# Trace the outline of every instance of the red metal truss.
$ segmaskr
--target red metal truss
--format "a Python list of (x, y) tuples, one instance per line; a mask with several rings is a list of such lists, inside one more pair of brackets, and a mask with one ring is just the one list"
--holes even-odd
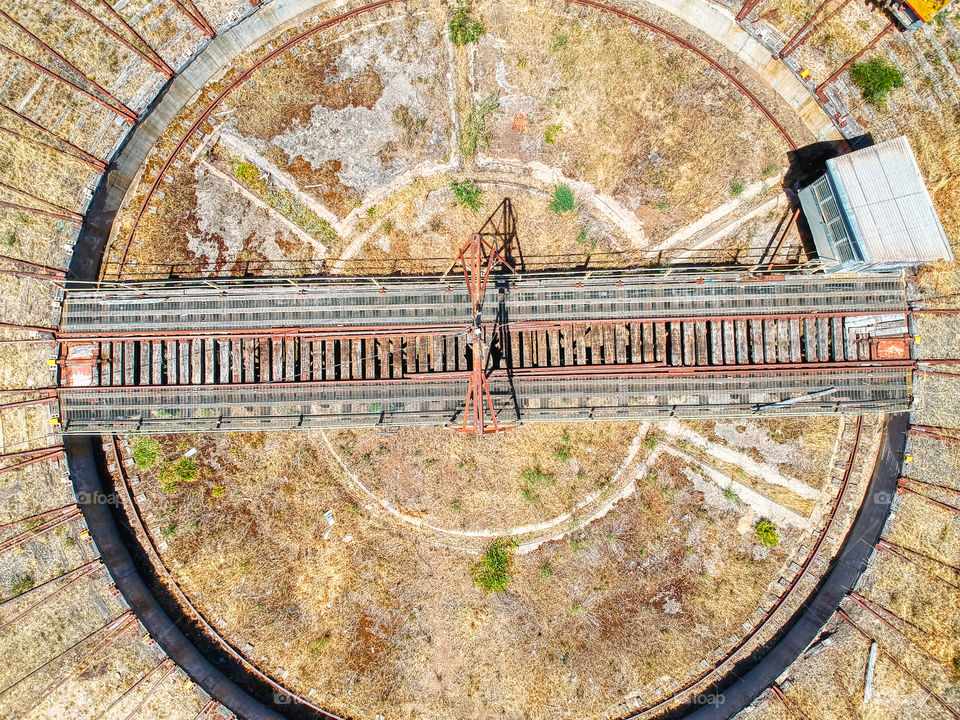
[[(504, 265), (513, 271), (513, 266), (504, 258), (499, 247), (480, 233), (474, 233), (457, 253), (471, 299), (473, 322), (467, 336), (472, 352), (472, 364), (464, 412), (463, 426), (457, 431), (479, 435), (498, 432), (502, 430), (498, 423), (487, 381), (485, 369), (487, 358), (485, 336), (482, 318), (483, 300), (490, 273), (495, 266)], [(488, 427), (485, 418), (485, 404), (490, 416), (491, 423)]]

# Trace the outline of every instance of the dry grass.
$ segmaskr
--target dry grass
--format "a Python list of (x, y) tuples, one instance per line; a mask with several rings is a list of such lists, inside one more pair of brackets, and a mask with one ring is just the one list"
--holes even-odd
[[(544, 717), (547, 707), (565, 705), (578, 715), (596, 713), (636, 688), (655, 695), (662, 675), (686, 679), (698, 661), (751, 615), (793, 548), (789, 539), (773, 550), (762, 549), (753, 536), (736, 532), (737, 512), (705, 507), (673, 457), (657, 461), (657, 478), (600, 520), (576, 529), (568, 539), (518, 557), (506, 592), (487, 596), (472, 583), (469, 569), (475, 556), (427, 543), (416, 531), (385, 523), (337, 481), (334, 460), (314, 451), (316, 436), (293, 434), (167, 437), (161, 441), (169, 459), (196, 445), (202, 470), (197, 482), (183, 484), (173, 496), (161, 493), (153, 471), (143, 473), (151, 526), (168, 529), (164, 553), (176, 576), (209, 618), (237, 647), (254, 646), (247, 654), (268, 672), (287, 671), (285, 683), (340, 713), (373, 714), (385, 710), (451, 718), (493, 709)], [(549, 461), (561, 432), (538, 427), (528, 441)], [(456, 464), (472, 438), (450, 438), (446, 453), (437, 445), (438, 468)], [(472, 472), (479, 485), (510, 456), (484, 448), (485, 465)], [(371, 435), (344, 452), (360, 456), (369, 442), (372, 463), (387, 464), (390, 455), (376, 456), (381, 439)], [(331, 508), (336, 519), (329, 540), (322, 539), (328, 527), (321, 514)], [(585, 439), (570, 437), (575, 454)], [(216, 485), (223, 486), (223, 497), (213, 497)], [(577, 432), (592, 433), (597, 429), (583, 425)]]
[(807, 418), (769, 418), (741, 421), (683, 421), (684, 424), (713, 442), (734, 448), (747, 454), (758, 462), (772, 465), (778, 472), (795, 477), (814, 488), (820, 489), (827, 480), (830, 460), (834, 451), (841, 422), (838, 418), (811, 417)]
[[(502, 100), (500, 113), (493, 116), (490, 155), (545, 163), (562, 168), (566, 175), (587, 181), (636, 211), (651, 238), (658, 239), (730, 199), (731, 184), (760, 178), (768, 167), (780, 168), (785, 159), (784, 147), (775, 130), (701, 60), (658, 37), (648, 40), (645, 31), (633, 34), (629, 24), (610, 17), (575, 20), (545, 8), (485, 6), (482, 15), (488, 34), (481, 43), (474, 90), (481, 95), (497, 88), (496, 64), (503, 63), (507, 82), (519, 88)], [(512, 127), (516, 113), (523, 112), (531, 124), (528, 132), (520, 135)], [(546, 142), (546, 129), (558, 126), (553, 143)], [(622, 83), (624, 77), (643, 78), (643, 82)], [(706, 137), (713, 152), (701, 152)], [(531, 35), (531, 23), (545, 30)]]
[[(415, 515), (432, 524), (462, 529), (506, 528), (538, 522), (566, 512), (584, 497), (607, 490), (637, 430), (636, 423), (606, 423), (591, 425), (527, 425), (479, 443), (474, 438), (439, 429), (404, 429), (394, 436), (377, 435), (368, 431), (335, 433), (330, 441), (363, 484), (402, 512)], [(539, 477), (528, 471), (539, 471)]]

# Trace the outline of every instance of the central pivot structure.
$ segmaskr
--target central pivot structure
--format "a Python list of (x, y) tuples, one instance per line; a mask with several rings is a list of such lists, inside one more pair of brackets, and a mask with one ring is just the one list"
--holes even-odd
[[(516, 233), (512, 205), (509, 198), (505, 198), (495, 213), (479, 232), (472, 234), (469, 240), (460, 248), (458, 255), (470, 297), (473, 322), (467, 333), (467, 340), (472, 352), (472, 364), (464, 412), (463, 423), (458, 432), (480, 435), (499, 432), (505, 429), (499, 425), (487, 382), (486, 371), (488, 352), (485, 329), (482, 320), (483, 301), (490, 274), (496, 266), (503, 265), (512, 272), (516, 272), (514, 267), (505, 256)], [(490, 423), (485, 419), (488, 410)]]

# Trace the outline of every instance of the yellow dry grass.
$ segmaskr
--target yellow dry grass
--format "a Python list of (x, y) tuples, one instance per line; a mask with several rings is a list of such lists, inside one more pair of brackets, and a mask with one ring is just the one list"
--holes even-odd
[[(535, 108), (526, 113), (531, 126), (525, 138), (511, 128), (515, 116), (504, 109), (493, 117), (492, 144), (488, 154), (534, 160), (561, 167), (566, 174), (592, 183), (599, 192), (630, 200), (652, 235), (666, 233), (730, 199), (732, 183), (758, 179), (771, 167), (779, 169), (786, 160), (782, 140), (761, 115), (700, 59), (657, 36), (648, 41), (646, 32), (632, 33), (630, 24), (611, 17), (575, 19), (542, 7), (486, 5), (481, 10), (488, 34), (502, 41), (499, 50), (489, 43), (480, 50), (475, 92), (482, 95), (497, 89), (495, 66), (503, 62), (507, 82), (516, 86), (520, 98), (528, 98)], [(556, 127), (553, 144), (546, 141), (547, 129)], [(531, 25), (544, 29), (531, 34)]]
[[(334, 711), (358, 716), (381, 712), (449, 718), (491, 711), (546, 717), (548, 707), (562, 705), (579, 715), (594, 715), (637, 688), (656, 697), (665, 674), (682, 681), (696, 673), (696, 662), (750, 617), (791, 551), (790, 540), (771, 550), (760, 549), (754, 536), (736, 533), (737, 514), (704, 507), (673, 457), (657, 462), (658, 477), (599, 521), (575, 529), (569, 538), (516, 558), (507, 592), (487, 596), (471, 583), (470, 568), (476, 557), (430, 543), (414, 529), (400, 526), (366, 509), (364, 502), (335, 480), (339, 470), (312, 433), (171, 437), (161, 439), (166, 458), (174, 460), (191, 446), (199, 447), (200, 477), (167, 496), (159, 490), (155, 470), (141, 471), (151, 514), (166, 532), (166, 560), (189, 595), (235, 646), (241, 648), (267, 672), (286, 671), (285, 683)], [(478, 450), (469, 455), (485, 462), (474, 471), (478, 484), (507, 465), (501, 453)], [(539, 428), (529, 437), (534, 452), (552, 453), (558, 431)], [(446, 456), (457, 462), (455, 449), (473, 438), (452, 439)], [(329, 508), (335, 517), (329, 540), (323, 514)], [(359, 439), (349, 453), (361, 453), (365, 443)]]
[(343, 432), (330, 435), (331, 442), (363, 484), (400, 511), (419, 517), (432, 524), (459, 529), (507, 528), (537, 522), (565, 513), (589, 495), (604, 493), (625, 456), (637, 429), (636, 423), (563, 424), (539, 424), (519, 427), (479, 443), (474, 438), (439, 429), (404, 429), (394, 436), (378, 435), (369, 431)]

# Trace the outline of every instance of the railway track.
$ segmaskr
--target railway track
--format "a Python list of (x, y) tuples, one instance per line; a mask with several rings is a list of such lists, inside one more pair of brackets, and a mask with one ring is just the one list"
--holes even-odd
[[(61, 424), (66, 432), (115, 432), (164, 430), (446, 424), (463, 417), (462, 384), (474, 367), (469, 297), (461, 281), (425, 279), (382, 284), (346, 282), (177, 283), (66, 291), (59, 328)], [(908, 399), (909, 361), (906, 309), (901, 279), (888, 276), (798, 276), (748, 280), (677, 275), (668, 282), (625, 272), (582, 279), (574, 276), (496, 277), (488, 284), (480, 320), (485, 346), (483, 371), (491, 384), (491, 402), (507, 422), (789, 412), (792, 399), (805, 396), (803, 412), (890, 411), (904, 407)]]

